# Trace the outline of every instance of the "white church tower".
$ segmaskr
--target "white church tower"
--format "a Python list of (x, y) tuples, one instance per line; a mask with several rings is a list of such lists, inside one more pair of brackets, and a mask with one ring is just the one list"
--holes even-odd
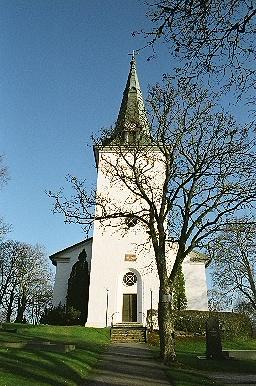
[[(102, 143), (94, 148), (98, 173), (97, 180), (97, 188), (98, 204), (96, 208), (96, 216), (116, 210), (131, 214), (124, 227), (124, 219), (114, 218), (101, 221), (95, 219), (93, 238), (82, 242), (56, 253), (50, 257), (53, 263), (57, 268), (53, 304), (65, 303), (68, 279), (79, 253), (82, 249), (86, 250), (90, 273), (90, 282), (87, 326), (103, 327), (122, 322), (137, 322), (146, 324), (147, 310), (158, 308), (159, 281), (154, 256), (154, 252), (147, 231), (131, 215), (136, 211), (142, 210), (145, 203), (133, 194), (130, 187), (124, 184), (118, 176), (119, 171), (125, 172), (124, 155), (129, 158), (130, 145), (138, 138), (146, 145), (151, 141), (150, 128), (145, 110), (143, 99), (137, 75), (135, 58), (133, 54), (130, 65), (130, 69), (119, 113), (115, 127), (110, 137), (103, 139)], [(208, 309), (206, 276), (205, 271), (206, 260), (203, 256), (191, 253), (185, 260), (182, 267), (185, 279), (186, 293), (188, 309), (204, 310)], [(151, 147), (150, 159), (152, 164), (148, 171), (149, 187), (152, 191), (157, 205), (157, 191), (161, 187), (163, 164), (161, 160), (161, 153)], [(171, 267), (175, 255), (175, 246), (170, 242), (167, 246), (167, 258)]]
[[(95, 220), (93, 238), (88, 317), (87, 325), (100, 327), (119, 322), (145, 322), (146, 313), (150, 306), (151, 297), (154, 289), (154, 297), (158, 294), (158, 282), (155, 268), (153, 272), (149, 266), (154, 264), (151, 246), (147, 246), (146, 251), (144, 243), (148, 240), (148, 236), (138, 224), (131, 224), (125, 230), (119, 218), (101, 222)], [(137, 75), (135, 59), (133, 54), (130, 70), (117, 121), (113, 134), (103, 142), (103, 146), (96, 147), (95, 151), (98, 171), (97, 188), (97, 194), (111, 203), (110, 212), (115, 207), (122, 208), (122, 212), (128, 212), (133, 210), (136, 197), (132, 197), (131, 191), (115, 176), (117, 171), (112, 166), (119, 165), (124, 171), (123, 158), (122, 152), (126, 152), (126, 148), (135, 140), (136, 136), (150, 138), (150, 132), (142, 95)], [(158, 306), (156, 297), (153, 305)], [(96, 213), (101, 210), (96, 208)]]
[[(101, 327), (122, 322), (137, 322), (145, 324), (148, 310), (158, 308), (159, 283), (153, 248), (145, 228), (131, 218), (124, 228), (124, 219), (116, 218), (102, 221), (96, 220), (94, 226), (90, 280), (89, 302), (87, 326), (94, 326)], [(131, 146), (138, 138), (146, 144), (151, 139), (150, 130), (142, 95), (137, 75), (135, 58), (133, 54), (130, 66), (130, 70), (115, 128), (110, 138), (103, 140), (102, 146), (95, 146), (95, 152), (98, 172), (97, 185), (97, 193), (100, 203), (96, 210), (96, 215), (101, 215), (103, 204), (105, 211), (115, 212), (130, 213), (143, 209), (146, 203), (140, 200), (122, 180), (117, 174), (125, 172), (126, 165), (124, 161), (128, 157)], [(195, 301), (190, 301), (192, 297), (187, 293), (188, 303), (189, 308), (207, 309), (207, 291), (205, 273), (205, 261), (192, 261), (191, 256), (183, 265), (183, 272), (187, 279), (186, 286), (187, 292), (193, 287), (193, 296)], [(151, 150), (150, 158), (152, 162), (150, 169), (149, 183), (154, 196), (156, 202), (158, 190), (162, 186), (163, 165), (160, 150)], [(176, 251), (169, 247), (168, 258), (171, 266)], [(131, 152), (131, 161), (134, 156)]]

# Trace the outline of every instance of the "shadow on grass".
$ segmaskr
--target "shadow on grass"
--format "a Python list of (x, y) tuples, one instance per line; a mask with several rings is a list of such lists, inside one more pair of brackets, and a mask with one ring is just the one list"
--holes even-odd
[(167, 370), (167, 372), (168, 378), (173, 386), (211, 386), (209, 385), (221, 386), (222, 384), (216, 382), (216, 381), (209, 378), (203, 374), (197, 373), (193, 371), (189, 370), (179, 369), (174, 367)]
[(100, 354), (109, 341), (109, 330), (104, 330), (90, 329), (85, 327), (47, 326), (36, 326), (18, 325), (18, 330), (16, 334), (0, 334), (0, 341), (14, 342), (49, 341), (56, 344), (76, 344), (76, 350), (68, 353), (53, 352), (34, 349), (0, 349), (0, 385), (12, 386), (15, 385), (23, 386), (28, 385), (50, 385), (54, 386), (69, 385), (78, 385), (84, 382), (84, 380), (88, 373), (95, 364)]
[(0, 350), (0, 358), (1, 380), (3, 380), (5, 385), (44, 385), (44, 384), (56, 386), (65, 385), (76, 385), (81, 384), (88, 372), (95, 363), (98, 355), (91, 351), (85, 350), (78, 350), (67, 354), (63, 353), (57, 353), (37, 351), (29, 351), (14, 349), (10, 350)]
[(49, 363), (45, 363), (45, 355), (41, 355), (43, 354), (38, 352), (35, 359), (31, 354), (26, 353), (24, 356), (25, 351), (12, 350), (8, 350), (8, 352), (0, 352), (0, 359), (1, 363), (0, 367), (1, 371), (1, 383), (7, 385), (36, 385), (34, 384), (42, 385), (46, 384), (56, 386), (64, 385), (64, 381), (58, 381), (58, 371), (56, 372), (53, 368), (55, 364), (61, 365), (60, 363), (53, 361), (51, 366)]
[[(255, 361), (249, 360), (241, 360), (229, 359), (215, 360), (199, 359), (198, 356), (202, 356), (205, 351), (205, 347), (202, 341), (198, 339), (191, 341), (187, 340), (189, 344), (185, 345), (185, 342), (178, 342), (179, 348), (176, 352), (177, 356), (177, 362), (171, 365), (166, 371), (168, 378), (173, 385), (182, 386), (191, 386), (200, 385), (204, 386), (213, 385), (223, 385), (219, 383), (215, 380), (213, 380), (209, 377), (215, 372), (246, 374), (256, 374), (256, 370)], [(152, 350), (157, 360), (159, 360), (159, 347), (153, 347)]]
[(186, 352), (187, 353), (181, 352), (177, 352), (177, 359), (184, 367), (194, 369), (205, 371), (218, 371), (239, 373), (243, 374), (248, 373), (256, 374), (256, 370), (255, 361), (251, 360), (222, 359), (218, 360), (204, 359), (202, 360), (197, 358), (198, 355), (202, 355), (202, 353)]

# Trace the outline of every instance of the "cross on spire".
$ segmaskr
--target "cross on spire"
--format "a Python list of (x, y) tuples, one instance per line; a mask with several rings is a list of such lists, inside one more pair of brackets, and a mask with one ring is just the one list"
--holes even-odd
[(132, 56), (132, 61), (135, 61), (135, 56), (138, 55), (139, 52), (135, 50), (132, 50), (132, 53), (128, 53), (128, 55)]
[(141, 141), (145, 144), (151, 141), (150, 129), (148, 120), (137, 74), (135, 57), (140, 52), (134, 50), (127, 55), (131, 56), (130, 69), (120, 108), (115, 127), (110, 138), (106, 138), (105, 145), (118, 143), (122, 144), (133, 143), (137, 141)]

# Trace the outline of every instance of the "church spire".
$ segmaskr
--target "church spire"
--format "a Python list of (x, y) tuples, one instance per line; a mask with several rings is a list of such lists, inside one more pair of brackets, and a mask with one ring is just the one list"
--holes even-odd
[(131, 144), (138, 141), (144, 143), (148, 143), (150, 140), (150, 131), (149, 124), (145, 108), (142, 94), (137, 74), (135, 54), (133, 50), (130, 66), (130, 69), (120, 108), (118, 116), (114, 130), (108, 143), (112, 143)]

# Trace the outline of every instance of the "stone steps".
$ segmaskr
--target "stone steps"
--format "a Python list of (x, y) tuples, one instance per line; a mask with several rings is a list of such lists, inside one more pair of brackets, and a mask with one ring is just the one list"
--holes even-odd
[(146, 340), (146, 329), (142, 324), (138, 323), (120, 323), (113, 325), (111, 328), (111, 342), (122, 343), (141, 342), (145, 342)]

